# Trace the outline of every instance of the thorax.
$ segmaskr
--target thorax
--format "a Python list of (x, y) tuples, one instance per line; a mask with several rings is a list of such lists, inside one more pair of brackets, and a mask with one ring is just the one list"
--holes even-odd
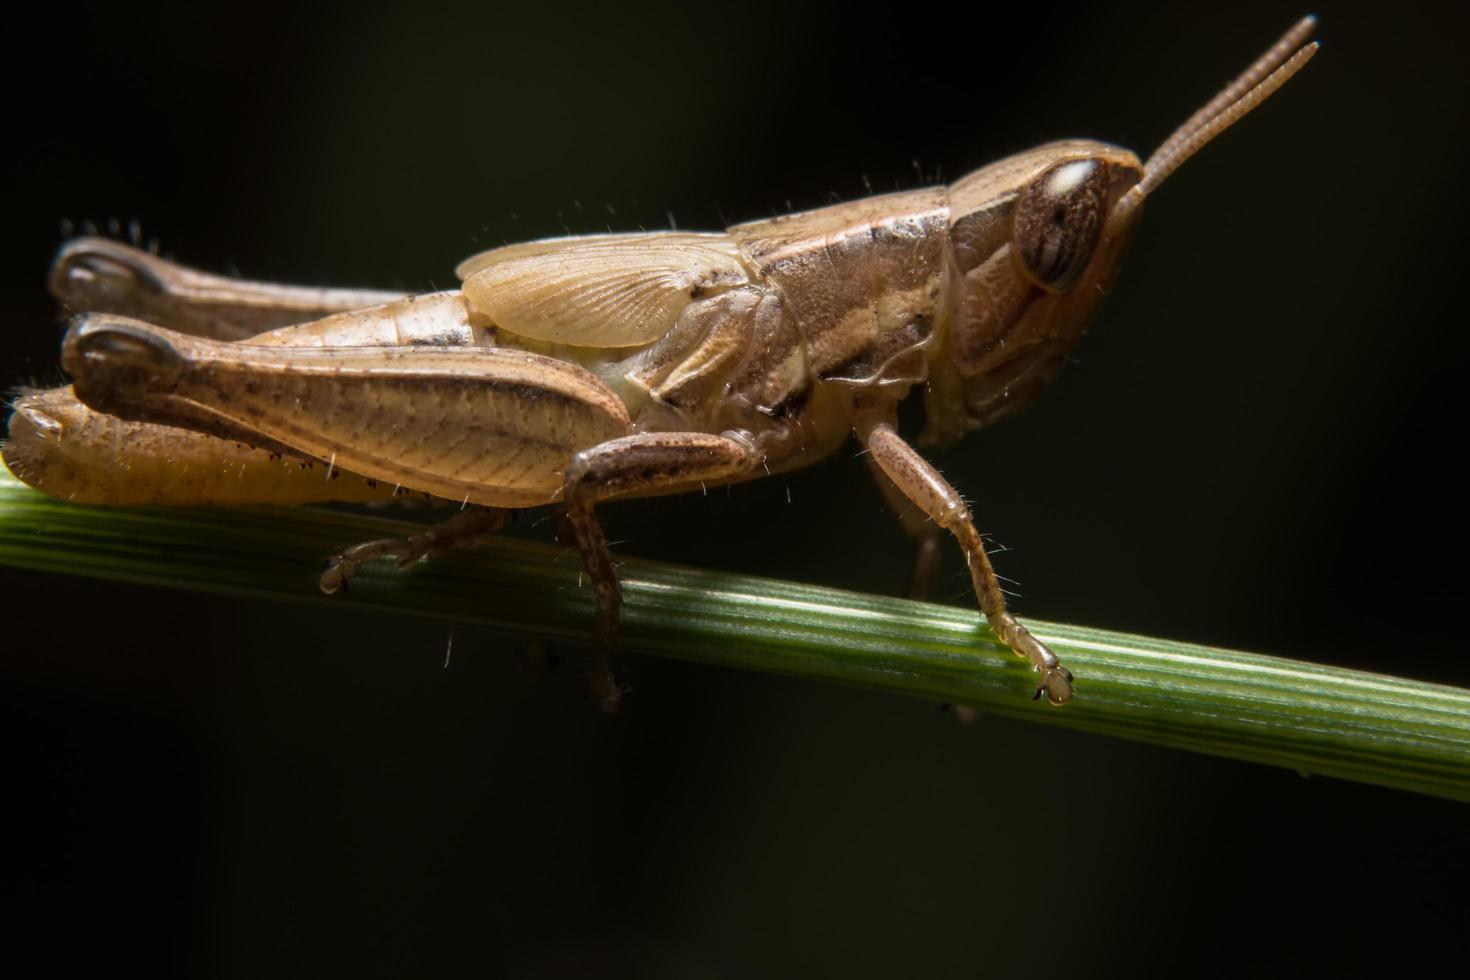
[(856, 400), (866, 397), (900, 398), (927, 378), (929, 358), (943, 330), (949, 274), (947, 191), (941, 187), (873, 197), (817, 210), (733, 226), (727, 233), (747, 264), (748, 282), (699, 299), (665, 335), (637, 349), (558, 348), (504, 335), (502, 342), (572, 360), (599, 375), (627, 404), (636, 427), (646, 431), (675, 430), (717, 432), (738, 428), (756, 437), (773, 469), (799, 466), (840, 445), (850, 431)]

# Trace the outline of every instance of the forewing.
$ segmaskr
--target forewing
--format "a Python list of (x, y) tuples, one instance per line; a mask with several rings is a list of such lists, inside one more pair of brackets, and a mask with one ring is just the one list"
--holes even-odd
[(644, 345), (662, 336), (693, 300), (745, 284), (749, 280), (738, 249), (725, 235), (668, 232), (555, 239), (500, 248), (468, 259), (457, 270), (464, 280), (463, 292), (474, 310), (488, 317), (499, 329), (537, 340), (583, 347), (628, 347)]

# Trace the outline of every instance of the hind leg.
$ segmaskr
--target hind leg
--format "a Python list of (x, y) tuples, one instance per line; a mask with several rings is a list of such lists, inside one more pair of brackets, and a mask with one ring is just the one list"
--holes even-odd
[(404, 298), (397, 292), (293, 286), (258, 282), (210, 274), (171, 262), (149, 252), (107, 238), (83, 237), (64, 243), (53, 262), (49, 278), (50, 291), (69, 313), (100, 312), (132, 316), (188, 334), (224, 340), (241, 340), (279, 327), (314, 320), (332, 314), (374, 306)]
[(404, 569), (422, 559), (439, 556), (455, 548), (472, 544), (482, 536), (504, 528), (513, 512), (504, 509), (484, 507), (471, 507), (421, 533), (406, 537), (381, 539), (358, 544), (329, 559), (327, 568), (320, 577), (320, 588), (328, 594), (347, 590), (350, 581), (364, 562), (380, 558), (394, 558), (399, 569)]

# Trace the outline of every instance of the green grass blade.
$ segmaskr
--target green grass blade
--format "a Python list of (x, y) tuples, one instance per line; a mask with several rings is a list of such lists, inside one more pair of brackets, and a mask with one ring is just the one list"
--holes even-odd
[[(1077, 675), (1077, 698), (1063, 709), (1030, 701), (1036, 675), (999, 645), (971, 609), (942, 606), (637, 560), (622, 566), (626, 603), (619, 643), (627, 650), (802, 677), (819, 678), (978, 707), (985, 712), (1459, 799), (1470, 799), (1470, 691), (1386, 676), (1080, 627), (1026, 620)], [(581, 643), (590, 635), (593, 607), (575, 555), (549, 545), (499, 538), (398, 574), (383, 562), (365, 569), (353, 580), (351, 597), (325, 596), (315, 586), (322, 559), (345, 545), (415, 527), (396, 520), (323, 510), (116, 509), (79, 506), (49, 499), (0, 470), (0, 565), (241, 596), (350, 606), (428, 617)]]

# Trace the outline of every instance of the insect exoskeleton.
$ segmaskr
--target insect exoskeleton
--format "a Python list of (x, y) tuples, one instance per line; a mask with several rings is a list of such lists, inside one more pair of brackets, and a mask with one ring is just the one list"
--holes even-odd
[[(948, 531), (963, 548), (979, 605), (998, 638), (1040, 672), (1036, 693), (1059, 705), (1073, 697), (1072, 674), (1010, 614), (967, 505), (897, 430), (897, 404), (918, 385), (926, 392), (925, 442), (945, 441), (995, 421), (1027, 403), (1054, 377), (1110, 287), (1149, 193), (1188, 157), (1269, 95), (1311, 58), (1309, 17), (1165, 141), (1145, 164), (1127, 150), (1094, 141), (1062, 141), (1002, 160), (949, 185), (871, 197), (823, 209), (735, 225), (720, 233), (658, 232), (549, 239), (490, 250), (461, 263), (462, 290), (414, 296), (248, 283), (189, 270), (117, 243), (85, 238), (62, 248), (50, 282), (64, 305), (79, 312), (64, 341), (62, 359), (74, 387), (23, 396), (12, 419), (5, 461), (22, 479), (52, 494), (113, 503), (219, 503), (381, 499), (408, 490), (471, 508), (421, 536), (360, 544), (331, 559), (322, 588), (341, 589), (363, 561), (391, 555), (404, 565), (499, 528), (506, 509), (557, 504), (564, 510), (597, 594), (591, 694), (606, 709), (622, 698), (609, 662), (621, 601), (618, 577), (593, 509), (607, 499), (663, 494), (760, 477), (814, 462), (855, 433), (881, 488), (932, 563), (935, 536)], [(328, 475), (320, 482), (300, 477), (309, 468)]]
[(968, 176), (950, 187), (951, 222), (950, 239), (955, 283), (942, 357), (936, 357), (926, 407), (924, 442), (943, 442), (993, 422), (1024, 406), (1054, 377), (1096, 311), (1118, 271), (1142, 209), (1121, 204), (1143, 176), (1142, 163), (1128, 150), (1094, 142), (1064, 141), (1014, 156)]

